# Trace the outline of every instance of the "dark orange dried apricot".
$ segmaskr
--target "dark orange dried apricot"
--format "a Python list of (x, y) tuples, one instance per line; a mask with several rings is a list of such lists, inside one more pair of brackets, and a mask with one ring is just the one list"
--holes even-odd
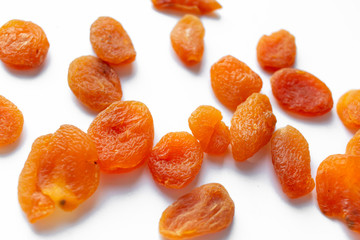
[(226, 190), (221, 184), (215, 183), (209, 183), (194, 189), (189, 193), (181, 197), (166, 209), (162, 214), (159, 225), (159, 230), (161, 235), (169, 239), (185, 239), (217, 232), (227, 228), (232, 223), (235, 207), (233, 201)]
[(262, 85), (262, 81), (260, 77), (254, 72), (244, 63), (232, 56), (229, 55), (222, 58), (211, 67), (211, 82), (212, 88), (216, 96), (220, 102), (231, 110), (235, 110), (238, 105), (247, 99), (251, 94), (256, 92), (260, 92)]
[(360, 90), (350, 90), (340, 97), (337, 104), (337, 112), (340, 119), (344, 125), (348, 128), (352, 130), (356, 130), (360, 129)]
[(206, 14), (214, 11), (223, 7), (215, 0), (190, 0), (192, 1), (186, 0), (152, 0), (153, 5), (157, 8), (160, 9), (166, 9), (175, 10), (193, 13), (196, 14)]
[(148, 165), (154, 179), (158, 183), (166, 187), (177, 189), (182, 188), (189, 184), (196, 176), (199, 172), (203, 161), (203, 152), (199, 143), (192, 135), (186, 132), (170, 132), (161, 138), (161, 139), (154, 147), (149, 158)]
[(360, 156), (360, 130), (358, 130), (352, 138), (351, 138), (346, 147), (346, 154), (355, 155), (356, 155)]
[(306, 116), (317, 116), (322, 115), (330, 111), (333, 106), (333, 101), (331, 92), (327, 86), (323, 82), (313, 75), (302, 70), (287, 68), (283, 68), (272, 75), (271, 80), (271, 85), (273, 94), (283, 108), (294, 113)]
[(315, 185), (314, 181), (311, 175), (310, 158), (309, 146), (306, 140), (298, 130), (291, 126), (287, 126), (274, 132), (271, 141), (271, 147), (272, 161), (274, 169), (282, 187), (283, 192), (290, 198), (299, 198), (309, 193), (314, 189)]

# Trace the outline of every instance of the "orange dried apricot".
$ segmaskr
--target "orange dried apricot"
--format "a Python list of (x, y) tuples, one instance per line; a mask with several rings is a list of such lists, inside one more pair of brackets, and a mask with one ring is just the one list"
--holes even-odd
[(313, 75), (302, 70), (287, 68), (283, 68), (272, 75), (271, 80), (271, 85), (273, 94), (281, 106), (285, 109), (291, 112), (306, 116), (317, 116), (322, 115), (330, 111), (333, 106), (333, 101), (331, 92), (327, 86), (323, 82)]
[(274, 132), (271, 141), (271, 147), (272, 161), (274, 169), (282, 187), (283, 192), (290, 198), (299, 198), (309, 193), (314, 189), (315, 185), (314, 181), (311, 175), (310, 158), (309, 146), (306, 140), (298, 130), (291, 126), (287, 126)]
[(171, 40), (172, 46), (174, 50), (179, 57), (185, 64), (189, 65), (193, 65), (199, 63), (202, 59), (203, 54), (204, 50), (204, 38), (205, 30), (201, 21), (197, 16), (187, 14), (181, 19), (179, 21), (174, 28), (171, 33)]
[(122, 91), (120, 81), (116, 71), (100, 59), (93, 56), (82, 56), (72, 61), (68, 70), (68, 83), (70, 88), (76, 97), (87, 107), (94, 111), (102, 111), (112, 103), (122, 99)]
[(356, 155), (360, 156), (360, 130), (358, 130), (352, 138), (351, 138), (346, 147), (346, 154)]
[(357, 232), (360, 232), (360, 196), (359, 192), (360, 186), (360, 156), (348, 155), (332, 155), (325, 159), (320, 165), (317, 171), (316, 184), (317, 198), (320, 209), (326, 216), (339, 219), (347, 224), (350, 229)]
[(166, 209), (162, 214), (159, 224), (159, 230), (161, 235), (169, 239), (185, 239), (217, 232), (227, 228), (232, 223), (235, 207), (233, 201), (226, 190), (221, 184), (215, 183), (209, 183), (194, 189), (189, 193), (181, 197)]
[(37, 138), (34, 142), (30, 153), (19, 178), (18, 191), (18, 197), (21, 207), (27, 216), (28, 220), (32, 223), (51, 214), (57, 206), (66, 211), (72, 211), (80, 204), (90, 197), (97, 189), (99, 182), (99, 169), (97, 165), (98, 156), (95, 145), (87, 135), (79, 129), (71, 125), (62, 125), (54, 134), (50, 134)]
[(261, 37), (258, 43), (257, 48), (257, 59), (260, 65), (264, 70), (271, 71), (276, 71), (283, 68), (287, 68), (293, 66), (295, 61), (296, 55), (296, 50), (295, 37), (286, 30), (280, 30), (273, 33), (269, 36), (265, 35)]
[(108, 63), (117, 65), (127, 63), (133, 62), (136, 57), (136, 53), (134, 47), (130, 38), (125, 30), (121, 24), (116, 20), (110, 17), (100, 17), (91, 25), (90, 34), (90, 40), (94, 51), (99, 58)]
[(43, 63), (46, 58), (48, 51), (49, 47), (49, 43), (47, 38), (43, 29), (34, 23), (28, 21), (18, 20), (11, 20), (3, 25), (0, 29), (0, 60), (9, 66), (18, 69), (27, 69), (39, 67)]
[(247, 99), (251, 94), (256, 92), (260, 92), (262, 85), (262, 81), (260, 77), (254, 72), (244, 63), (232, 56), (229, 55), (222, 58), (211, 67), (211, 82), (212, 88), (216, 96), (220, 102), (231, 110), (235, 110), (238, 105)]
[(199, 172), (203, 161), (203, 152), (199, 143), (192, 135), (186, 132), (170, 132), (161, 138), (159, 142), (154, 147), (149, 158), (148, 165), (154, 179), (158, 183), (166, 187), (177, 189), (182, 188), (189, 184), (196, 176)]
[(244, 161), (251, 157), (270, 141), (277, 121), (275, 116), (272, 111), (272, 107), (267, 96), (259, 93), (254, 93), (249, 97), (247, 98), (245, 102), (241, 103), (237, 108), (231, 120), (231, 125), (230, 129), (232, 152), (233, 156), (236, 161)]
[(152, 0), (153, 5), (157, 8), (160, 9), (166, 9), (175, 10), (194, 13), (195, 14), (206, 14), (214, 11), (223, 7), (215, 0), (190, 0), (192, 1), (186, 0)]
[(137, 101), (118, 101), (113, 103), (107, 108), (98, 114), (91, 124), (88, 130), (89, 135), (96, 145), (99, 157), (99, 166), (102, 171), (110, 173), (118, 173), (130, 171), (140, 166), (150, 154), (153, 145), (154, 133), (154, 127), (152, 115), (146, 105)]
[(348, 128), (352, 130), (356, 130), (360, 129), (360, 90), (350, 90), (340, 97), (337, 104), (337, 113), (340, 119), (344, 125)]

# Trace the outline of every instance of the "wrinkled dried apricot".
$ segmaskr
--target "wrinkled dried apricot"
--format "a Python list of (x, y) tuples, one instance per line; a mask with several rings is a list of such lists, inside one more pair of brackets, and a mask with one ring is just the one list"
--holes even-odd
[(48, 51), (49, 47), (49, 43), (43, 29), (34, 23), (28, 21), (18, 20), (11, 20), (3, 25), (0, 29), (0, 60), (9, 66), (18, 69), (27, 69), (39, 67), (43, 63), (46, 58)]
[(275, 116), (272, 111), (272, 107), (267, 96), (259, 93), (254, 93), (238, 106), (231, 120), (231, 125), (230, 129), (232, 152), (233, 156), (236, 161), (244, 161), (251, 157), (270, 141), (277, 121)]
[(229, 55), (222, 58), (211, 67), (211, 82), (212, 88), (216, 96), (220, 102), (231, 110), (235, 110), (238, 105), (247, 99), (251, 94), (256, 92), (260, 92), (262, 85), (262, 81), (260, 77), (254, 72), (244, 63), (232, 56)]
[(221, 184), (215, 183), (209, 183), (194, 189), (189, 193), (181, 197), (166, 209), (162, 214), (159, 225), (159, 230), (161, 235), (169, 239), (185, 239), (217, 232), (226, 228), (232, 223), (235, 207), (233, 201), (226, 190)]
[(360, 232), (360, 196), (359, 192), (360, 186), (360, 156), (348, 155), (341, 155), (339, 154), (330, 156), (321, 163), (317, 171), (316, 184), (317, 198), (320, 209), (326, 216), (339, 219), (347, 224), (350, 229), (357, 232)]
[(325, 114), (331, 110), (333, 106), (333, 101), (331, 92), (327, 86), (323, 82), (313, 75), (302, 70), (287, 68), (283, 68), (272, 75), (271, 80), (271, 85), (273, 94), (283, 108), (291, 112), (306, 116), (317, 116)]
[(199, 172), (203, 161), (203, 152), (199, 143), (192, 135), (186, 132), (170, 132), (161, 138), (159, 142), (154, 147), (149, 158), (148, 165), (154, 179), (158, 183), (166, 187), (177, 189), (182, 188), (189, 184), (196, 176)]
[(287, 68), (293, 66), (295, 61), (296, 55), (296, 50), (295, 37), (286, 30), (280, 30), (275, 32), (268, 36), (266, 35), (262, 36), (259, 41), (257, 47), (257, 59), (260, 65), (264, 70), (271, 71), (276, 71), (283, 68)]
[(360, 156), (360, 130), (358, 130), (352, 138), (351, 138), (346, 147), (346, 154), (356, 155)]
[(91, 25), (90, 34), (90, 40), (94, 51), (99, 58), (108, 63), (117, 65), (120, 64), (133, 62), (135, 60), (136, 54), (134, 47), (130, 38), (125, 30), (121, 24), (116, 20), (110, 17), (100, 17)]
[(171, 40), (172, 46), (174, 50), (179, 57), (185, 64), (189, 65), (193, 65), (199, 63), (202, 59), (203, 54), (204, 50), (204, 38), (205, 30), (201, 21), (197, 16), (187, 14), (178, 22), (174, 28), (171, 33)]
[(99, 166), (102, 171), (110, 173), (118, 173), (130, 171), (140, 166), (149, 155), (152, 149), (154, 136), (154, 127), (152, 115), (146, 105), (137, 101), (118, 101), (113, 103), (107, 108), (98, 114), (91, 124), (88, 130), (89, 135), (96, 145), (99, 157)]
[(57, 206), (66, 211), (71, 211), (91, 196), (97, 189), (99, 182), (99, 169), (96, 164), (98, 159), (95, 145), (87, 135), (79, 129), (70, 125), (62, 125), (54, 134), (50, 134), (37, 138), (34, 142), (30, 153), (19, 178), (18, 193), (19, 202), (29, 221), (32, 223), (51, 214)]
[(82, 56), (71, 62), (68, 71), (68, 83), (70, 88), (76, 97), (87, 107), (94, 111), (102, 111), (112, 103), (121, 99), (122, 95), (122, 91), (120, 81), (116, 71), (100, 59), (93, 56)]
[(291, 126), (287, 126), (274, 132), (271, 141), (271, 147), (272, 161), (274, 169), (282, 187), (283, 192), (290, 198), (299, 198), (309, 193), (314, 189), (315, 185), (314, 181), (311, 175), (310, 158), (309, 146), (306, 140), (298, 130)]
[(186, 0), (152, 0), (153, 5), (157, 8), (160, 9), (166, 9), (175, 10), (193, 13), (196, 14), (206, 14), (214, 11), (223, 7), (215, 0), (190, 0), (192, 1)]
[(204, 152), (212, 154), (220, 154), (224, 153), (227, 149), (230, 142), (230, 133), (228, 127), (221, 121), (222, 117), (221, 112), (212, 106), (202, 105), (197, 108), (191, 115), (188, 120), (190, 128), (193, 134), (199, 141)]
[(360, 129), (360, 90), (350, 90), (340, 97), (337, 104), (337, 112), (340, 119), (346, 127), (352, 130), (356, 130)]

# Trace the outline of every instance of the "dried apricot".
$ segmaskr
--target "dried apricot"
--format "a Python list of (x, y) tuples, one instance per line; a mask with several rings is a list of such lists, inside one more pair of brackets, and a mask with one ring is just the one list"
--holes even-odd
[(159, 230), (161, 235), (169, 239), (185, 239), (217, 232), (226, 228), (232, 223), (235, 207), (233, 201), (226, 190), (221, 184), (215, 183), (209, 183), (194, 189), (189, 193), (181, 197), (166, 209), (162, 214), (159, 225)]
[(100, 17), (91, 25), (90, 34), (90, 40), (94, 51), (99, 58), (108, 63), (117, 65), (120, 64), (133, 62), (135, 60), (136, 54), (134, 47), (130, 38), (125, 30), (121, 24), (116, 20), (110, 17)]
[(272, 111), (272, 107), (267, 96), (259, 93), (254, 93), (238, 106), (231, 120), (231, 125), (230, 129), (232, 152), (233, 156), (236, 161), (244, 161), (251, 157), (270, 141), (277, 121), (275, 116)]
[(195, 14), (206, 14), (214, 11), (223, 7), (215, 0), (190, 0), (192, 1), (186, 0), (152, 0), (153, 5), (157, 8), (160, 9), (166, 9), (175, 10), (194, 13)]
[(146, 105), (137, 101), (118, 101), (113, 103), (107, 108), (98, 114), (91, 124), (88, 130), (88, 133), (96, 145), (99, 156), (99, 166), (102, 171), (110, 173), (118, 173), (130, 171), (140, 166), (149, 155), (153, 146), (154, 132), (154, 127), (152, 115)]
[(21, 207), (27, 216), (29, 221), (32, 223), (51, 214), (57, 206), (66, 211), (71, 211), (91, 196), (97, 189), (99, 182), (99, 169), (96, 164), (98, 159), (95, 145), (87, 135), (79, 129), (70, 125), (62, 125), (54, 134), (50, 134), (37, 138), (34, 142), (30, 153), (19, 178), (18, 192), (18, 196)]
[(360, 90), (350, 90), (340, 97), (337, 104), (337, 112), (340, 119), (346, 127), (352, 130), (356, 130), (360, 129)]
[(351, 138), (346, 147), (346, 154), (356, 155), (360, 156), (360, 130), (358, 130), (352, 138)]
[(360, 196), (359, 192), (360, 186), (360, 156), (348, 155), (341, 155), (339, 154), (330, 156), (321, 163), (317, 171), (316, 182), (317, 199), (320, 209), (326, 216), (339, 219), (347, 224), (350, 229), (357, 232), (360, 232)]
[(191, 115), (188, 120), (190, 128), (193, 134), (199, 141), (204, 152), (212, 154), (220, 154), (224, 153), (227, 149), (230, 142), (230, 133), (228, 127), (222, 121), (222, 116), (220, 111), (215, 108), (211, 106), (206, 105), (202, 105), (197, 108)]
[(161, 139), (154, 147), (149, 158), (148, 165), (154, 179), (158, 183), (166, 187), (177, 189), (182, 188), (189, 184), (196, 176), (199, 172), (203, 161), (203, 152), (199, 143), (192, 135), (186, 132), (170, 132), (161, 138)]
[(49, 47), (49, 43), (45, 33), (42, 28), (34, 23), (28, 21), (18, 20), (11, 20), (3, 25), (0, 29), (0, 59), (6, 64), (11, 67), (18, 69), (27, 69), (39, 67), (43, 63), (46, 58), (48, 51)]
[(287, 126), (274, 132), (271, 141), (271, 147), (272, 161), (274, 169), (282, 187), (283, 192), (290, 198), (299, 198), (309, 193), (314, 189), (315, 185), (314, 181), (311, 175), (310, 158), (309, 146), (306, 140), (298, 130), (291, 126)]
[(185, 64), (189, 65), (193, 65), (199, 63), (202, 59), (203, 54), (204, 50), (204, 38), (205, 30), (201, 21), (197, 16), (187, 14), (178, 22), (174, 28), (171, 33), (171, 40), (172, 46), (174, 50), (179, 57)]
[(235, 110), (238, 105), (247, 99), (251, 94), (256, 92), (260, 92), (262, 85), (262, 81), (260, 77), (254, 72), (244, 63), (232, 56), (229, 55), (222, 58), (211, 67), (211, 82), (212, 88), (216, 96), (220, 102), (231, 110)]
[(87, 107), (94, 111), (102, 111), (112, 103), (122, 99), (122, 91), (120, 81), (116, 71), (100, 59), (93, 56), (82, 56), (71, 62), (68, 72), (68, 83), (70, 88), (76, 97)]
[(333, 106), (333, 101), (331, 92), (327, 86), (323, 82), (313, 75), (302, 70), (287, 68), (283, 68), (272, 75), (271, 80), (271, 85), (273, 94), (283, 108), (291, 112), (306, 116), (317, 116), (325, 114), (331, 110)]
[(271, 71), (276, 71), (283, 68), (287, 68), (293, 66), (295, 61), (296, 55), (296, 50), (295, 37), (286, 30), (280, 30), (273, 33), (269, 36), (265, 35), (261, 37), (258, 43), (257, 48), (257, 59), (260, 65), (264, 70)]

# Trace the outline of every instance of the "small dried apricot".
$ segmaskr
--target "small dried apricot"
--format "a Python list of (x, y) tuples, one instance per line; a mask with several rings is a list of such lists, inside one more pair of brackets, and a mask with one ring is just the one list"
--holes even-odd
[(186, 0), (152, 0), (153, 5), (157, 8), (160, 9), (166, 9), (175, 10), (194, 13), (195, 14), (206, 14), (214, 11), (223, 7), (215, 0), (190, 0), (192, 1)]
[(346, 154), (355, 155), (356, 155), (360, 156), (360, 130), (358, 130), (352, 138), (351, 138), (346, 147)]
[(333, 106), (333, 101), (331, 92), (327, 86), (323, 82), (313, 75), (302, 70), (287, 68), (283, 68), (272, 75), (271, 80), (271, 85), (273, 94), (283, 108), (291, 112), (307, 116), (317, 116), (322, 115), (330, 111)]
[(259, 93), (254, 93), (238, 106), (231, 120), (231, 125), (230, 129), (232, 152), (233, 156), (236, 161), (244, 161), (251, 157), (270, 141), (277, 121), (275, 116), (272, 111), (272, 107), (267, 96)]
[(232, 223), (235, 207), (233, 201), (226, 190), (221, 184), (215, 183), (209, 183), (194, 189), (189, 193), (181, 197), (166, 209), (162, 214), (159, 225), (159, 230), (161, 235), (169, 239), (185, 239), (217, 232), (227, 228)]
[(154, 147), (149, 158), (148, 165), (154, 179), (158, 183), (166, 187), (177, 189), (182, 188), (189, 184), (196, 176), (199, 172), (203, 161), (203, 152), (199, 143), (192, 135), (186, 132), (170, 132), (161, 138), (161, 139)]
[(291, 126), (287, 126), (274, 132), (271, 141), (271, 147), (272, 161), (274, 169), (282, 187), (283, 192), (290, 198), (299, 198), (309, 193), (314, 189), (315, 185), (314, 181), (311, 175), (310, 158), (309, 146), (306, 140), (298, 130)]
[(229, 55), (222, 58), (211, 67), (211, 82), (212, 88), (216, 96), (220, 102), (231, 110), (235, 110), (238, 105), (247, 99), (251, 94), (256, 92), (260, 92), (262, 85), (262, 81), (260, 77), (254, 72), (244, 63), (232, 56)]
[(11, 20), (3, 25), (0, 29), (0, 59), (6, 64), (11, 67), (18, 69), (27, 69), (39, 67), (43, 63), (46, 58), (48, 51), (49, 47), (49, 43), (43, 29), (34, 23), (28, 21), (18, 20)]
[(360, 129), (360, 90), (350, 90), (340, 97), (337, 104), (337, 112), (340, 119), (346, 127), (352, 130), (356, 130)]

